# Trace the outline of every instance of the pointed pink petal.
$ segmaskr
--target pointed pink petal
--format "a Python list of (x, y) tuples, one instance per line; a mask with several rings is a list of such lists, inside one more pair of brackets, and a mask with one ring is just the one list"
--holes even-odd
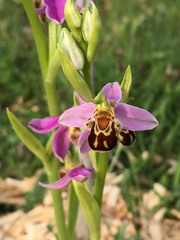
[(67, 110), (60, 116), (59, 121), (60, 124), (68, 126), (72, 126), (82, 128), (80, 127), (85, 127), (85, 125), (88, 119), (93, 117), (94, 107), (95, 106), (94, 103), (90, 102), (89, 103), (85, 103), (79, 106), (73, 107)]
[(94, 172), (94, 169), (92, 168), (78, 167), (73, 169), (69, 172), (69, 176), (73, 179), (79, 182), (81, 182), (87, 179), (88, 177), (89, 179)]
[(81, 175), (88, 178), (93, 174), (94, 170), (91, 166), (91, 168), (80, 167), (78, 167), (73, 169), (69, 172), (69, 176), (72, 178), (77, 177), (75, 176)]
[(60, 126), (58, 130), (56, 132), (53, 139), (52, 146), (53, 151), (54, 155), (62, 161), (63, 161), (69, 149), (70, 144), (69, 135), (69, 128), (65, 126)]
[(46, 7), (46, 14), (48, 18), (52, 20), (58, 24), (63, 22), (64, 20), (64, 11), (66, 0), (44, 0), (44, 3)]
[(90, 133), (88, 129), (84, 129), (84, 130), (81, 134), (79, 138), (78, 145), (81, 153), (84, 154), (90, 151), (91, 149), (89, 145), (88, 140), (89, 133)]
[(55, 182), (48, 184), (47, 184), (40, 182), (39, 183), (41, 186), (52, 189), (61, 189), (67, 186), (71, 180), (71, 178), (67, 173), (64, 177)]
[(143, 109), (133, 106), (123, 103), (119, 103), (115, 108), (115, 117), (119, 119), (121, 122), (123, 126), (123, 129), (125, 129), (133, 131), (138, 131), (149, 130), (154, 128), (158, 125), (158, 121), (157, 120), (151, 113), (144, 109)]
[(122, 93), (118, 82), (112, 82), (114, 83), (109, 83), (104, 86), (101, 91), (106, 95), (107, 99), (107, 100), (112, 101), (114, 101), (118, 103), (120, 100), (122, 96)]
[(28, 125), (28, 127), (32, 129), (35, 132), (42, 134), (42, 133), (46, 133), (59, 126), (58, 119), (60, 117), (56, 117), (57, 116), (53, 117), (47, 117), (43, 119), (36, 118), (31, 120)]

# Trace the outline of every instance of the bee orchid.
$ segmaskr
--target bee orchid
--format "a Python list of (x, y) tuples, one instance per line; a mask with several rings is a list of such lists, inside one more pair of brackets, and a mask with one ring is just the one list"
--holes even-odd
[[(156, 119), (151, 113), (144, 109), (139, 108), (125, 103), (120, 102), (122, 94), (119, 84), (117, 82), (109, 83), (104, 86), (101, 91), (96, 97), (94, 102), (87, 102), (89, 103), (82, 102), (82, 105), (71, 108), (67, 110), (60, 116), (58, 123), (69, 127), (72, 126), (84, 129), (83, 130), (79, 138), (78, 144), (80, 149), (80, 153), (87, 153), (91, 149), (96, 150), (94, 151), (104, 152), (113, 150), (119, 141), (126, 146), (131, 145), (135, 139), (135, 135), (134, 131), (140, 131), (149, 130), (154, 128), (158, 125), (158, 121)], [(102, 96), (100, 100), (99, 96)]]
[[(67, 109), (59, 118), (58, 116), (52, 117), (47, 117), (43, 119), (32, 119), (29, 124), (29, 127), (34, 131), (41, 134), (46, 133), (56, 128), (57, 128), (52, 143), (52, 147), (54, 155), (63, 161), (70, 147), (70, 142), (77, 143), (82, 154), (86, 153), (93, 148), (94, 151), (105, 152), (113, 150), (116, 146), (118, 142), (126, 146), (131, 145), (135, 139), (135, 131), (141, 131), (153, 129), (158, 125), (158, 122), (154, 116), (148, 111), (125, 103), (121, 103), (122, 92), (118, 83), (114, 82), (115, 83), (109, 83), (104, 86), (101, 91), (94, 100), (95, 101), (86, 103), (79, 95), (79, 101), (81, 105)], [(83, 129), (82, 133), (79, 129)]]

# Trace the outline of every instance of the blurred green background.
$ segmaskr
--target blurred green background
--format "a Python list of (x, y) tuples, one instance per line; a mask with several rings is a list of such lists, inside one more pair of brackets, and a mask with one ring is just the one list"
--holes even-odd
[[(94, 64), (94, 86), (97, 93), (106, 82), (121, 81), (126, 67), (130, 64), (133, 76), (133, 83), (130, 95), (132, 99), (130, 104), (146, 109), (154, 114), (160, 124), (155, 130), (143, 132), (137, 132), (137, 142), (129, 148), (117, 147), (115, 156), (111, 155), (110, 170), (119, 173), (127, 169), (127, 176), (122, 184), (122, 188), (133, 187), (140, 189), (151, 188), (154, 182), (163, 183), (172, 193), (172, 197), (167, 204), (176, 204), (173, 206), (180, 210), (180, 200), (178, 200), (180, 177), (180, 90), (180, 31), (179, 27), (180, 17), (180, 0), (171, 1), (167, 0), (152, 1), (144, 0), (133, 0), (129, 1), (117, 0), (99, 0), (98, 3), (102, 20), (103, 32), (102, 42)], [(20, 178), (33, 175), (36, 169), (41, 168), (41, 163), (32, 155), (20, 141), (13, 131), (7, 118), (6, 107), (13, 111), (23, 124), (27, 125), (29, 120), (35, 117), (44, 117), (48, 115), (37, 55), (30, 26), (20, 1), (16, 0), (0, 0), (0, 12), (1, 16), (0, 33), (0, 50), (1, 54), (0, 67), (0, 105), (1, 109), (0, 122), (1, 126), (0, 135), (0, 169), (1, 177), (11, 177)], [(62, 110), (72, 105), (72, 91), (63, 76), (58, 76), (58, 84), (59, 103)], [(43, 143), (47, 141), (47, 136), (39, 136)], [(125, 191), (126, 198), (135, 199), (130, 194)], [(133, 210), (134, 201), (129, 201)]]

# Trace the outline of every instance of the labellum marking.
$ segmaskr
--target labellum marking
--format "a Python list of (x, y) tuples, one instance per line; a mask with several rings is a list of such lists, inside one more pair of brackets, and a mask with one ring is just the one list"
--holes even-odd
[(103, 152), (107, 152), (113, 150), (116, 146), (119, 140), (124, 146), (128, 146), (132, 144), (135, 140), (135, 133), (132, 131), (122, 129), (122, 127), (121, 122), (117, 119), (114, 118), (114, 111), (108, 108), (97, 108), (94, 113), (94, 119), (89, 119), (86, 125), (90, 130), (90, 133), (88, 137), (88, 142), (91, 148), (95, 151)]
[(135, 138), (135, 133), (133, 131), (127, 130), (122, 129), (120, 133), (119, 134), (119, 141), (120, 141), (122, 145), (127, 146), (131, 145), (135, 140), (136, 136)]
[[(116, 129), (115, 130), (116, 125), (114, 119), (114, 112), (110, 109), (96, 109), (94, 115), (93, 124), (91, 128), (90, 133), (88, 137), (88, 141), (90, 146), (93, 150), (102, 152), (109, 151), (113, 150), (116, 145), (117, 145), (118, 139), (118, 135)], [(92, 119), (90, 119), (90, 124), (85, 124), (90, 127), (92, 123)]]

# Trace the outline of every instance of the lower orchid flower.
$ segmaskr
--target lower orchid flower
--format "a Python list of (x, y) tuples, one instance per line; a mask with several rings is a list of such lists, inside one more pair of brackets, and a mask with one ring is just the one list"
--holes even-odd
[(92, 168), (86, 168), (82, 166), (77, 166), (76, 168), (72, 169), (65, 169), (60, 171), (61, 178), (57, 181), (53, 183), (47, 184), (40, 182), (39, 183), (41, 186), (53, 189), (61, 189), (67, 186), (73, 180), (78, 181), (76, 182), (81, 182), (81, 183), (85, 181), (89, 178), (90, 178), (93, 173), (94, 173), (94, 169)]
[(65, 17), (64, 16), (64, 10), (66, 2), (66, 0), (43, 0), (44, 5), (40, 7), (36, 7), (36, 10), (38, 14), (42, 14), (45, 13), (47, 17), (56, 23), (59, 24), (63, 22), (64, 22)]
[(77, 140), (80, 134), (80, 130), (77, 128), (70, 128), (66, 126), (60, 125), (58, 121), (59, 117), (60, 116), (56, 116), (54, 117), (47, 117), (43, 119), (35, 118), (30, 121), (28, 126), (35, 132), (42, 134), (47, 133), (52, 130), (56, 128), (58, 128), (57, 129), (53, 138), (52, 144), (52, 148), (54, 155), (62, 161), (63, 161), (68, 151), (70, 146), (70, 142), (77, 144)]
[[(81, 153), (87, 153), (91, 149), (96, 150), (94, 151), (104, 152), (113, 150), (119, 141), (126, 146), (131, 145), (135, 139), (135, 135), (134, 131), (140, 131), (149, 130), (154, 128), (158, 125), (158, 121), (156, 119), (151, 113), (144, 109), (139, 108), (128, 104), (118, 102), (121, 100), (122, 94), (119, 84), (116, 82), (106, 84), (102, 89), (99, 95), (96, 97), (94, 102), (83, 103), (83, 104), (79, 106), (73, 107), (67, 110), (60, 116), (59, 120), (59, 124), (61, 124), (70, 127), (72, 126), (84, 129), (80, 135), (78, 143)], [(98, 104), (95, 104), (96, 100), (98, 100), (99, 96), (102, 96)]]
[[(64, 12), (66, 3), (66, 0), (42, 0), (43, 4), (42, 7), (38, 1), (37, 0), (37, 4), (35, 1), (36, 10), (39, 15), (44, 14), (51, 20), (55, 22), (56, 24), (60, 24), (64, 22), (65, 18)], [(79, 11), (83, 8), (82, 7), (81, 5), (77, 5), (78, 12)]]

